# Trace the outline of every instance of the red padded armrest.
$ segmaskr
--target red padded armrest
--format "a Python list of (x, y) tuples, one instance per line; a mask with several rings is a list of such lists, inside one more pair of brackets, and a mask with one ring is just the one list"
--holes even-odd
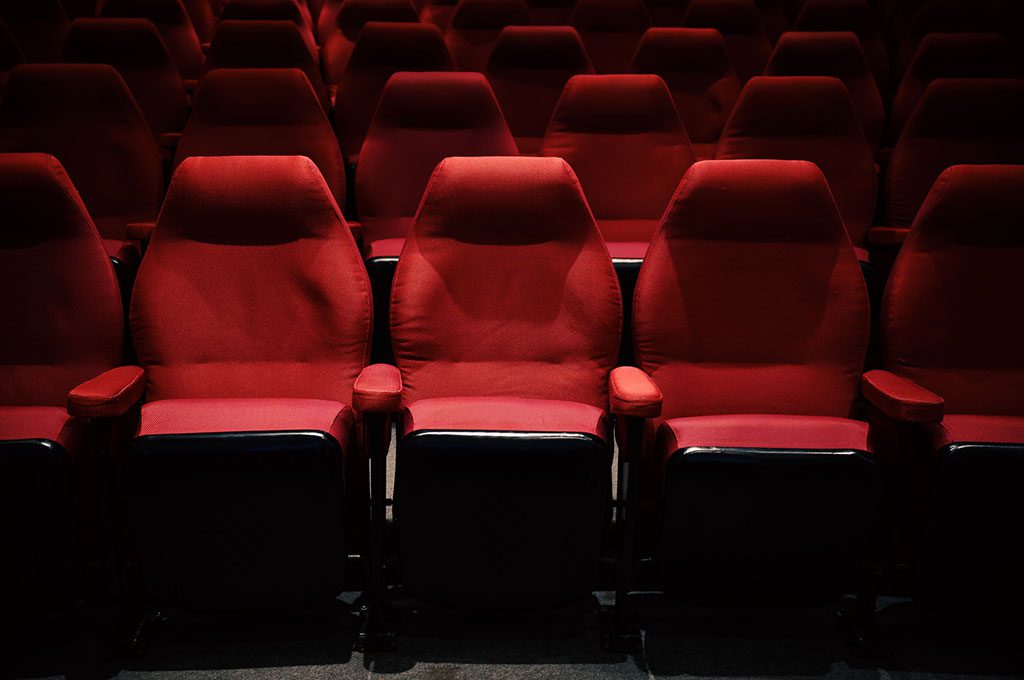
[(908, 228), (877, 226), (869, 228), (867, 239), (871, 245), (882, 246), (899, 246), (905, 241), (909, 232)]
[(888, 417), (901, 422), (924, 423), (937, 423), (942, 421), (944, 403), (942, 398), (908, 379), (883, 370), (872, 370), (862, 376), (862, 391), (866, 399)]
[(137, 366), (122, 366), (107, 371), (100, 375), (79, 385), (68, 394), (67, 407), (69, 415), (94, 418), (115, 417), (123, 415), (141, 399), (145, 386), (145, 371)]
[(613, 369), (609, 378), (609, 391), (610, 409), (613, 414), (623, 416), (646, 418), (658, 417), (661, 413), (663, 397), (659, 388), (647, 374), (638, 368), (626, 366)]
[(366, 413), (396, 413), (401, 407), (401, 403), (403, 386), (399, 370), (394, 366), (387, 364), (373, 364), (364, 368), (355, 382), (353, 388), (353, 405), (357, 412)]

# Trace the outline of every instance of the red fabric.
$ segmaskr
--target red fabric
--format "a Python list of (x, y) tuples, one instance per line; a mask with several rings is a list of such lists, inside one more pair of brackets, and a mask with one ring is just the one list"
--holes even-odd
[(613, 414), (617, 415), (647, 418), (656, 418), (661, 414), (663, 396), (660, 390), (647, 374), (635, 367), (622, 366), (614, 369), (610, 374), (609, 383), (610, 407)]
[(642, 260), (645, 256), (649, 243), (648, 241), (639, 241), (635, 242), (623, 241), (614, 241), (606, 244), (613, 260)]
[(659, 76), (666, 82), (692, 143), (713, 149), (740, 92), (739, 80), (731, 64), (724, 40), (716, 29), (676, 28), (655, 28), (647, 31), (641, 40), (629, 70), (633, 73), (651, 73)]
[(941, 423), (928, 426), (927, 431), (931, 445), (938, 450), (952, 443), (983, 443), (1024, 445), (1024, 417), (1004, 416), (947, 415)]
[(311, 55), (302, 33), (293, 22), (273, 20), (255, 20), (233, 21), (229, 20), (220, 23), (211, 43), (204, 65), (203, 74), (219, 68), (297, 68), (305, 74), (325, 111), (330, 110), (330, 97), (320, 71), (319, 61)]
[[(418, 23), (419, 19), (416, 9), (410, 0), (345, 0), (335, 11), (335, 23), (331, 24), (326, 36), (321, 36), (321, 44), (323, 48), (323, 63), (328, 82), (336, 82), (345, 69), (361, 30), (368, 22), (407, 22)], [(321, 24), (325, 21), (321, 15)]]
[(792, 27), (797, 31), (821, 31), (825, 32), (844, 31), (852, 32), (858, 37), (867, 59), (870, 64), (880, 90), (884, 90), (887, 85), (889, 77), (889, 56), (878, 23), (877, 15), (867, 0), (806, 0)]
[(71, 417), (64, 408), (52, 406), (0, 406), (0, 442), (30, 439), (41, 439), (56, 442), (65, 448), (73, 456), (87, 441), (87, 423), (81, 419)]
[(947, 413), (1024, 416), (1024, 316), (1018, 312), (1024, 259), (1024, 232), (1021, 228), (1021, 217), (1024, 213), (1024, 166), (957, 166), (944, 171), (927, 198), (893, 268), (881, 308), (884, 367), (943, 397)]
[(391, 78), (382, 94), (380, 103), (364, 144), (356, 180), (357, 202), (364, 227), (364, 243), (404, 237), (412, 221), (432, 173), (439, 162), (448, 156), (517, 155), (518, 150), (484, 76), (474, 73), (400, 73)]
[(167, 48), (177, 64), (182, 77), (186, 79), (196, 79), (199, 75), (203, 60), (202, 47), (188, 12), (181, 0), (104, 0), (100, 9), (99, 16), (150, 19), (161, 35)]
[(446, 431), (529, 432), (562, 432), (590, 434), (607, 441), (609, 433), (609, 422), (606, 410), (588, 404), (566, 401), (509, 397), (451, 397), (418, 400), (405, 409), (403, 416), (403, 436), (416, 431), (440, 430)]
[(55, 158), (41, 154), (0, 154), (0, 289), (0, 401), (2, 405), (63, 407), (68, 390), (118, 364), (121, 352), (123, 328), (121, 302), (116, 280), (102, 243), (72, 183)]
[(264, 155), (301, 155), (312, 159), (322, 174), (338, 203), (344, 205), (346, 186), (344, 162), (330, 122), (305, 76), (298, 69), (220, 69), (207, 75), (196, 94), (192, 114), (182, 136), (175, 159), (176, 167), (192, 156)]
[(849, 32), (788, 32), (781, 37), (765, 70), (766, 76), (829, 76), (839, 78), (845, 86), (853, 104), (861, 127), (872, 149), (877, 149), (881, 142), (885, 118), (882, 100), (872, 71), (857, 36)]
[(569, 81), (556, 108), (540, 150), (540, 155), (564, 158), (577, 174), (605, 239), (609, 241), (649, 241), (682, 175), (695, 159), (689, 141), (664, 81), (654, 75), (607, 75), (603, 76), (576, 76)]
[(131, 325), (140, 363), (147, 371), (147, 399), (257, 397), (315, 398), (348, 403), (354, 380), (367, 361), (372, 309), (368, 279), (354, 240), (315, 165), (304, 157), (190, 157), (177, 170), (137, 279), (132, 302)]
[(391, 328), (396, 365), (401, 369), (407, 405), (426, 398), (465, 396), (523, 397), (581, 402), (603, 409), (607, 406), (607, 375), (616, 363), (621, 327), (621, 298), (615, 272), (577, 181), (565, 161), (549, 158), (446, 158), (433, 174), (396, 271), (391, 302)]
[(354, 419), (353, 409), (343, 403), (315, 399), (281, 398), (209, 399), (168, 399), (147, 403), (142, 408), (138, 436), (214, 433), (279, 431), (314, 431), (329, 434), (343, 447), (348, 441)]
[(335, 121), (342, 147), (349, 160), (357, 159), (385, 85), (394, 73), (408, 71), (454, 71), (455, 66), (440, 31), (433, 25), (405, 23), (369, 22), (360, 33), (350, 58), (344, 71), (333, 76), (338, 84), (335, 113)]
[(364, 368), (355, 382), (353, 389), (353, 404), (357, 412), (395, 413), (401, 408), (402, 386), (401, 375), (397, 367), (387, 364), (374, 364)]
[[(404, 246), (405, 238), (388, 238), (375, 240), (369, 242), (366, 248), (366, 258), (369, 260), (377, 258), (398, 258), (400, 255)], [(406, 233), (414, 218), (410, 216), (407, 218), (396, 218), (395, 223), (402, 222), (402, 233)]]
[(1024, 129), (1019, 122), (1024, 119), (1024, 81), (1004, 79), (939, 79), (928, 86), (906, 126), (892, 154), (887, 175), (887, 226), (909, 227), (937, 178), (948, 167), (959, 164), (1024, 164)]
[(577, 33), (572, 27), (563, 26), (525, 27), (511, 26), (502, 30), (496, 42), (485, 71), (520, 151), (525, 154), (537, 154), (552, 113), (568, 79), (575, 75), (594, 73), (586, 51)]
[[(203, 43), (209, 42), (213, 36), (217, 21), (213, 11), (212, 3), (217, 0), (183, 0), (184, 5), (199, 39)], [(78, 0), (84, 3), (93, 5), (89, 12), (89, 16), (95, 13), (95, 7), (98, 3), (93, 0)]]
[(693, 28), (715, 28), (722, 34), (733, 65), (741, 83), (745, 83), (750, 78), (761, 74), (771, 54), (772, 45), (764, 26), (761, 15), (754, 0), (691, 0), (683, 19), (682, 26)]
[(105, 238), (124, 240), (128, 223), (155, 219), (160, 203), (163, 186), (160, 152), (150, 129), (123, 80), (112, 67), (105, 65), (27, 65), (18, 66), (12, 74), (0, 113), (0, 152), (31, 151), (50, 153), (58, 158), (71, 177), (99, 230)]
[(189, 101), (182, 78), (174, 61), (152, 23), (143, 19), (76, 19), (68, 34), (64, 53), (65, 61), (73, 63), (102, 63), (112, 65), (125, 81), (155, 135), (181, 131), (188, 117)]
[(877, 180), (873, 152), (862, 131), (850, 98), (841, 81), (832, 77), (805, 76), (801, 77), (756, 77), (746, 85), (723, 132), (715, 154), (715, 159), (741, 159), (760, 158), (810, 161), (818, 165), (827, 180), (851, 239), (856, 246), (863, 246), (873, 218), (877, 193)]
[(943, 415), (943, 402), (942, 398), (907, 379), (884, 370), (874, 370), (866, 373), (862, 378), (862, 391), (866, 399), (888, 417), (901, 422), (940, 422)]
[(761, 15), (762, 24), (772, 44), (776, 44), (780, 37), (790, 29), (790, 21), (783, 0), (755, 0), (758, 10)]
[(895, 67), (898, 74), (903, 74), (912, 60), (922, 40), (931, 33), (963, 33), (997, 31), (1000, 29), (991, 7), (988, 3), (976, 0), (931, 0), (921, 6), (915, 15), (902, 39), (895, 57)]
[(505, 26), (528, 25), (532, 22), (524, 0), (459, 0), (445, 33), (445, 40), (458, 67), (466, 71), (483, 71), (500, 32)]
[(442, 32), (446, 30), (457, 5), (457, 0), (425, 0), (420, 11), (420, 20), (424, 23), (429, 23), (437, 26)]
[(587, 50), (596, 73), (624, 73), (631, 62), (641, 36), (650, 25), (650, 18), (642, 0), (578, 0), (570, 20), (571, 25), (577, 29)]
[(799, 161), (710, 161), (696, 164), (683, 180), (660, 229), (652, 241), (639, 276), (634, 301), (634, 339), (639, 366), (652, 377), (664, 394), (664, 417), (753, 413), (846, 417), (851, 414), (865, 359), (869, 334), (868, 296), (859, 265), (823, 176), (813, 164)]
[(324, 0), (323, 4), (317, 16), (315, 26), (315, 33), (318, 43), (322, 46), (326, 45), (327, 40), (336, 26), (337, 18), (343, 0)]
[(0, 17), (14, 36), (27, 61), (35, 63), (60, 62), (64, 39), (70, 24), (69, 18), (59, 0), (5, 0), (0, 6)]
[(237, 20), (263, 20), (286, 21), (296, 26), (310, 55), (317, 58), (319, 53), (305, 0), (231, 0), (225, 7), (221, 17), (222, 21)]
[(530, 12), (531, 22), (537, 26), (561, 26), (569, 24), (572, 12), (577, 0), (525, 0)]
[(116, 417), (124, 414), (141, 399), (145, 386), (145, 372), (137, 366), (121, 366), (110, 370), (75, 387), (68, 395), (67, 404), (68, 412), (75, 416), (100, 418), (109, 417)]

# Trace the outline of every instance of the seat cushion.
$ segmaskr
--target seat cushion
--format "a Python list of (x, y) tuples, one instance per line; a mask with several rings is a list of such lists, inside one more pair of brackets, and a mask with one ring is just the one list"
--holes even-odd
[(579, 433), (593, 435), (607, 442), (609, 427), (607, 412), (593, 406), (576, 402), (510, 397), (452, 397), (425, 399), (414, 402), (404, 410), (403, 437), (415, 431), (454, 431)]
[(405, 238), (388, 238), (371, 241), (366, 248), (367, 254), (366, 258), (369, 260), (380, 258), (398, 258), (400, 255), (404, 246)]
[(951, 415), (947, 414), (941, 423), (927, 426), (928, 436), (933, 447), (939, 449), (954, 443), (1024, 444), (1024, 416)]
[(610, 241), (605, 243), (613, 260), (642, 260), (646, 253), (649, 243), (646, 241)]
[(45, 406), (0, 406), (0, 441), (25, 440), (46, 440), (56, 442), (71, 454), (85, 442), (85, 424), (82, 420), (69, 416), (65, 407)]

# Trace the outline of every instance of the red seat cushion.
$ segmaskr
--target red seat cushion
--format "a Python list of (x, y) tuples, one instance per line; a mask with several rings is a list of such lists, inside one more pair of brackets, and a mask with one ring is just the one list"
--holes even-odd
[[(405, 238), (387, 238), (371, 241), (368, 243), (366, 259), (383, 258), (398, 258), (401, 254), (405, 242)], [(407, 231), (413, 220), (413, 217), (396, 219), (403, 221), (403, 231)]]
[(932, 446), (937, 449), (956, 443), (1024, 444), (1024, 416), (998, 416), (947, 414), (941, 423), (927, 426), (927, 432)]
[(418, 400), (407, 407), (403, 414), (403, 436), (415, 431), (452, 431), (578, 433), (593, 435), (607, 441), (609, 430), (609, 418), (606, 411), (591, 405), (568, 401), (507, 397), (450, 397)]
[(0, 406), (0, 441), (23, 440), (46, 440), (56, 442), (65, 448), (70, 454), (74, 454), (86, 440), (87, 424), (84, 420), (71, 417), (63, 407), (47, 406)]
[(682, 21), (684, 27), (717, 29), (722, 35), (730, 55), (730, 59), (741, 83), (761, 74), (771, 54), (772, 44), (765, 29), (762, 18), (757, 6), (753, 0), (691, 0)]
[(177, 64), (182, 77), (188, 79), (198, 78), (203, 61), (202, 45), (188, 12), (181, 0), (105, 0), (101, 3), (99, 15), (105, 17), (130, 17), (148, 19), (153, 22)]

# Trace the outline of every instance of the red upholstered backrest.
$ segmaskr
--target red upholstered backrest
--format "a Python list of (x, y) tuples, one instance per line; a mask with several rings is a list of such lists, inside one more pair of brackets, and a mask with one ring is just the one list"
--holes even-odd
[(563, 157), (573, 168), (584, 188), (589, 202), (607, 240), (618, 241), (648, 241), (684, 172), (695, 161), (689, 140), (664, 82), (655, 75), (605, 75), (601, 76), (576, 76), (568, 82), (554, 114), (540, 151), (541, 155)]
[(404, 236), (410, 220), (415, 214), (432, 173), (439, 162), (448, 156), (517, 155), (516, 146), (485, 78), (477, 73), (398, 73), (389, 80), (365, 142), (356, 179), (357, 201), (364, 224), (365, 241)]
[(760, 75), (771, 54), (772, 46), (763, 24), (762, 19), (754, 0), (691, 0), (683, 19), (683, 27), (718, 29), (725, 41), (732, 64), (741, 82), (745, 82), (754, 76)]
[(14, 36), (21, 51), (29, 62), (35, 63), (59, 62), (61, 55), (65, 36), (70, 24), (70, 20), (59, 0), (4, 0), (0, 5), (0, 17)]
[(524, 153), (535, 153), (566, 82), (574, 75), (594, 73), (584, 46), (574, 28), (566, 26), (520, 27), (511, 26), (502, 31), (496, 42), (485, 71), (511, 130)]
[(391, 325), (395, 359), (404, 379), (406, 404), (425, 398), (455, 396), (513, 396), (574, 401), (607, 408), (607, 374), (616, 363), (621, 325), (621, 300), (617, 280), (607, 251), (570, 167), (559, 159), (526, 157), (506, 158), (446, 158), (433, 174), (396, 270), (391, 303)]
[(122, 78), (108, 65), (27, 65), (18, 66), (12, 73), (0, 112), (0, 151), (33, 151), (50, 153), (58, 158), (75, 184), (103, 237), (123, 239), (126, 223), (155, 219), (162, 192), (162, 172), (159, 151), (149, 127)]
[(922, 207), (892, 271), (882, 305), (882, 328), (885, 367), (943, 396), (947, 413), (1024, 416), (1024, 316), (1019, 311), (1022, 293), (1021, 272), (1024, 267), (1024, 166), (956, 166), (942, 172)]
[(317, 54), (316, 43), (308, 9), (305, 5), (305, 0), (232, 0), (225, 6), (222, 16), (222, 20), (276, 20), (287, 21), (294, 24), (299, 30), (305, 42), (312, 54)]
[(715, 155), (715, 159), (751, 159), (756, 158), (811, 161), (818, 165), (827, 180), (854, 245), (864, 245), (867, 230), (871, 225), (876, 201), (877, 183), (873, 153), (863, 134), (847, 90), (837, 78), (818, 76), (756, 77), (746, 85), (724, 130)]
[(189, 102), (182, 79), (175, 63), (154, 25), (146, 19), (82, 19), (73, 21), (65, 46), (65, 61), (73, 63), (104, 63), (114, 67), (128, 86), (151, 128), (155, 133), (180, 132), (187, 118)]
[[(218, 20), (213, 11), (213, 5), (216, 0), (183, 0), (184, 5), (199, 39), (203, 42), (209, 42), (213, 35)], [(98, 3), (94, 0), (78, 0), (82, 3), (92, 3), (94, 7)], [(89, 15), (95, 14), (94, 9)]]
[(177, 170), (138, 276), (132, 301), (131, 327), (141, 365), (147, 369), (147, 399), (226, 397), (305, 397), (350, 402), (353, 382), (367, 360), (372, 317), (369, 283), (356, 244), (316, 166), (308, 159), (296, 156), (257, 157), (197, 157), (188, 159)]
[(683, 180), (641, 267), (634, 303), (634, 339), (640, 367), (651, 375), (664, 393), (663, 418), (703, 415), (755, 413), (850, 416), (865, 359), (869, 334), (869, 304), (863, 276), (824, 177), (812, 163), (798, 161), (748, 160), (702, 162), (694, 165)]
[(959, 164), (1024, 164), (1024, 81), (1005, 79), (937, 79), (928, 86), (907, 123), (893, 152), (888, 170), (886, 193), (888, 198), (887, 214), (889, 226), (909, 227), (936, 179), (948, 167)]
[(841, 80), (850, 96), (863, 132), (872, 148), (878, 148), (881, 142), (885, 118), (882, 100), (873, 74), (857, 36), (850, 32), (789, 32), (782, 35), (764, 72), (768, 76), (831, 76)]
[(0, 384), (0, 405), (65, 405), (68, 390), (118, 364), (121, 352), (123, 325), (120, 297), (112, 266), (97, 232), (72, 183), (56, 159), (46, 154), (0, 154), (0, 279)]
[(361, 31), (346, 67), (338, 79), (338, 92), (335, 109), (336, 127), (345, 153), (350, 157), (358, 155), (385, 85), (393, 73), (408, 71), (453, 71), (455, 65), (438, 27), (429, 24), (370, 22)]
[(222, 69), (211, 72), (204, 79), (195, 97), (192, 114), (184, 131), (176, 156), (176, 165), (193, 156), (272, 155), (302, 155), (311, 158), (320, 170), (337, 201), (343, 205), (345, 194), (345, 168), (334, 132), (309, 83), (302, 72), (296, 69)]
[(370, 22), (404, 22), (419, 23), (419, 16), (411, 0), (345, 0), (338, 9), (334, 25), (323, 44), (323, 59), (324, 69), (328, 82), (336, 83), (344, 71), (359, 34), (364, 26)]
[(622, 73), (627, 70), (642, 35), (650, 25), (650, 17), (642, 0), (578, 0), (569, 21), (578, 31), (588, 52), (596, 73)]
[(853, 32), (858, 38), (874, 74), (879, 88), (884, 89), (889, 77), (889, 59), (884, 40), (879, 29), (877, 16), (867, 0), (806, 0), (792, 27), (797, 31), (813, 31), (830, 32), (834, 31)]
[(711, 144), (717, 142), (727, 118), (740, 92), (739, 80), (731, 64), (724, 40), (717, 29), (654, 28), (647, 31), (641, 40), (629, 70), (634, 73), (651, 73), (659, 76), (666, 82), (690, 138), (694, 143)]
[(923, 39), (931, 33), (993, 32), (1000, 30), (996, 17), (996, 3), (985, 0), (930, 0), (919, 8), (901, 42), (895, 57), (897, 73), (904, 73)]
[(531, 20), (527, 6), (523, 0), (459, 0), (445, 33), (445, 40), (457, 65), (461, 70), (482, 71), (486, 65), (496, 40), (502, 29), (508, 26), (529, 25)]
[(174, 58), (182, 77), (191, 79), (198, 78), (203, 61), (202, 46), (186, 9), (180, 0), (105, 0), (100, 9), (99, 16), (110, 17), (144, 18), (152, 21), (160, 33), (168, 49)]

